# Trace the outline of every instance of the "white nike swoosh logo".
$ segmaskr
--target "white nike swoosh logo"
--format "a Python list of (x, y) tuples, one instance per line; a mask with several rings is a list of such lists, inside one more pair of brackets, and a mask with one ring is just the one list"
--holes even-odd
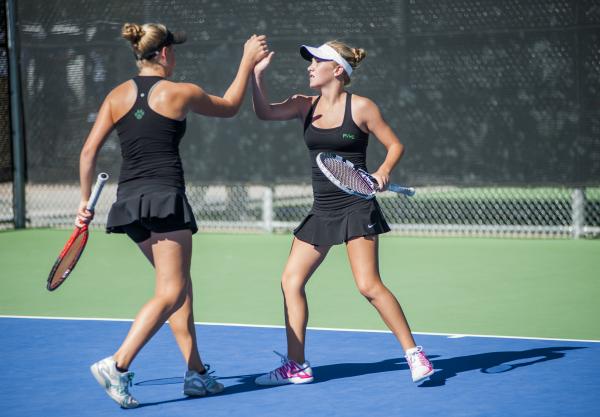
[(100, 374), (104, 377), (105, 381), (104, 381), (107, 388), (108, 388), (112, 385), (112, 381), (109, 372), (104, 369), (104, 367), (100, 366), (98, 368)]
[(366, 227), (370, 228), (373, 228), (375, 224), (376, 223), (372, 224), (370, 224)]
[(204, 388), (204, 386), (201, 381), (196, 380), (192, 380), (190, 384), (191, 385), (195, 388)]

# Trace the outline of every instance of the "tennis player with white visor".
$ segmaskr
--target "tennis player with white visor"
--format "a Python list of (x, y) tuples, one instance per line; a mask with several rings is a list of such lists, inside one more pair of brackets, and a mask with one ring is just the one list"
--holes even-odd
[(317, 47), (302, 45), (299, 53), (311, 64), (307, 67), (310, 88), (318, 93), (312, 96), (296, 94), (279, 103), (269, 102), (265, 81), (265, 73), (274, 55), (273, 51), (255, 66), (253, 80), (253, 100), (255, 113), (260, 120), (299, 120), (304, 126), (304, 140), (310, 155), (312, 173), (313, 203), (311, 210), (295, 230), (291, 250), (282, 275), (282, 287), (287, 340), (287, 355), (280, 354), (281, 366), (255, 379), (261, 385), (298, 384), (312, 382), (314, 377), (310, 364), (305, 357), (305, 337), (308, 318), (308, 307), (305, 287), (311, 276), (325, 258), (331, 246), (345, 243), (354, 279), (360, 293), (376, 308), (383, 320), (397, 338), (403, 348), (414, 382), (419, 382), (433, 374), (433, 367), (421, 347), (416, 344), (402, 309), (396, 298), (381, 281), (378, 265), (378, 235), (390, 231), (376, 198), (366, 199), (344, 192), (327, 179), (316, 164), (316, 156), (321, 152), (332, 152), (352, 162), (355, 166), (368, 172), (366, 164), (366, 152), (369, 137), (372, 133), (387, 150), (386, 158), (372, 175), (382, 191), (386, 189), (392, 171), (404, 153), (404, 147), (382, 116), (378, 107), (372, 100), (346, 91), (345, 86), (350, 83), (350, 76), (366, 55), (363, 49), (350, 47), (340, 41), (331, 41)]

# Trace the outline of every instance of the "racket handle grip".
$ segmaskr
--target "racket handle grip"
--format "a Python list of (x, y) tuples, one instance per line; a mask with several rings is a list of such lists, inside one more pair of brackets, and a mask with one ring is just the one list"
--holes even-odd
[(104, 185), (107, 181), (109, 177), (109, 175), (105, 173), (100, 173), (97, 178), (97, 180), (92, 191), (90, 198), (88, 202), (87, 208), (89, 211), (93, 211), (98, 200)]
[(394, 192), (406, 195), (407, 196), (413, 196), (416, 192), (414, 188), (412, 187), (406, 187), (391, 183), (391, 184), (388, 185), (388, 190)]

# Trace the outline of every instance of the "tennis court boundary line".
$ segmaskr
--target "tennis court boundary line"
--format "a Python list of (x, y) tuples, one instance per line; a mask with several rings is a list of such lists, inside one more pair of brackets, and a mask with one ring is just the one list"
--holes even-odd
[[(600, 343), (600, 340), (586, 339), (545, 338), (539, 337), (498, 335), (462, 334), (427, 332), (419, 332), (417, 331), (412, 333), (416, 335), (437, 336), (444, 336), (452, 339), (465, 337), (484, 338), (517, 339), (530, 340), (577, 342), (596, 343)], [(133, 322), (133, 319), (115, 318), (72, 317), (44, 316), (5, 315), (0, 315), (0, 319), (4, 318), (13, 319), (59, 320), (78, 321), (96, 321), (119, 322)], [(254, 324), (232, 323), (204, 322), (194, 322), (195, 325), (213, 326), (236, 327), (262, 328), (285, 329), (284, 325), (266, 325)], [(357, 329), (316, 327), (308, 326), (306, 330), (369, 333), (384, 333), (391, 334), (390, 330)]]

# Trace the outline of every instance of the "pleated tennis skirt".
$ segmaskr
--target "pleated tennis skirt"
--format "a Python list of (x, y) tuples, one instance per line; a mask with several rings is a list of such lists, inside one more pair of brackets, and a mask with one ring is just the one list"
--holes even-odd
[(375, 198), (370, 200), (364, 200), (341, 210), (320, 210), (313, 208), (294, 231), (294, 235), (301, 240), (316, 246), (329, 246), (344, 243), (355, 237), (359, 237), (382, 234), (390, 231), (390, 227), (386, 221), (378, 203)]
[(186, 196), (184, 189), (167, 185), (155, 184), (146, 184), (135, 186), (118, 186), (117, 199), (109, 211), (106, 229), (107, 233), (126, 233), (124, 226), (136, 223), (153, 230), (153, 225), (159, 224), (163, 228), (175, 230), (190, 229), (194, 234), (199, 230), (191, 207)]

